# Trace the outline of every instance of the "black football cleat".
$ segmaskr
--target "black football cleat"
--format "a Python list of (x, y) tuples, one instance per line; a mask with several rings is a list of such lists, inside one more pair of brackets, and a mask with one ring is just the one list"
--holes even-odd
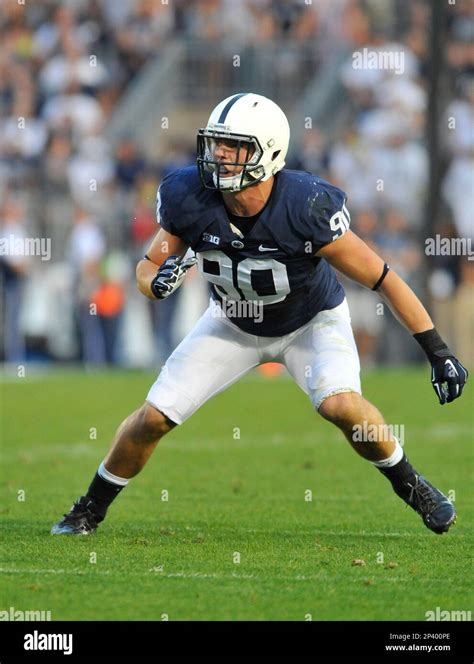
[(442, 493), (432, 485), (421, 475), (415, 475), (400, 485), (394, 488), (395, 492), (422, 517), (424, 523), (429, 529), (438, 534), (441, 534), (448, 531), (449, 527), (456, 521), (456, 514), (453, 503)]
[(89, 499), (83, 496), (75, 502), (68, 513), (63, 515), (65, 517), (52, 527), (51, 534), (56, 535), (62, 534), (67, 535), (87, 535), (92, 533), (97, 529), (98, 524), (105, 518), (90, 509), (95, 504)]

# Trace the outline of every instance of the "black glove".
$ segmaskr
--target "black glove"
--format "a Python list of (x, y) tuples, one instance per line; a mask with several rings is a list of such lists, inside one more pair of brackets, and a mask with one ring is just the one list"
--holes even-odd
[(468, 371), (459, 361), (455, 356), (451, 355), (445, 358), (440, 358), (432, 363), (432, 377), (431, 381), (439, 400), (440, 404), (448, 403), (461, 396), (465, 384), (468, 376)]
[(181, 284), (188, 270), (197, 263), (197, 259), (194, 257), (189, 258), (184, 261), (180, 262), (178, 256), (169, 256), (160, 267), (157, 273), (153, 279), (150, 285), (151, 290), (157, 299), (164, 299), (173, 293)]
[(468, 377), (468, 371), (452, 353), (434, 328), (425, 332), (413, 335), (425, 352), (432, 366), (432, 373), (431, 382), (441, 405), (452, 402), (457, 398), (461, 396), (463, 389)]

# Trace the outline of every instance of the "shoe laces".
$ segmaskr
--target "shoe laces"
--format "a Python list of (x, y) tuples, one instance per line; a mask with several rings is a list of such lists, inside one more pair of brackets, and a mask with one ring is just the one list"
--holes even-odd
[(95, 525), (99, 522), (98, 519), (94, 513), (88, 506), (89, 503), (84, 504), (82, 503), (76, 502), (68, 513), (64, 515), (64, 521), (67, 523), (72, 523), (79, 517), (87, 517), (88, 520), (92, 521)]
[(409, 502), (417, 507), (422, 511), (426, 513), (430, 513), (437, 506), (434, 491), (426, 482), (420, 482), (418, 475), (416, 477), (415, 484), (411, 486), (409, 498)]

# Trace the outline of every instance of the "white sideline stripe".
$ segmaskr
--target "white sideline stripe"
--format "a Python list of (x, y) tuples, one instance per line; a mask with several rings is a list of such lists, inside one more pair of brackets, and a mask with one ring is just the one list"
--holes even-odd
[[(188, 573), (184, 572), (169, 573), (161, 572), (155, 572), (153, 569), (148, 571), (169, 578), (220, 578), (218, 579), (227, 578), (250, 579), (258, 579), (258, 576), (253, 574), (240, 574), (236, 573), (228, 574), (211, 573), (197, 572), (192, 572)], [(292, 577), (277, 577), (280, 578), (294, 578)]]
[[(418, 532), (410, 532), (360, 531), (336, 531), (314, 530), (303, 530), (299, 529), (291, 531), (275, 528), (266, 530), (262, 529), (258, 529), (242, 528), (237, 525), (234, 527), (218, 527), (204, 528), (184, 526), (177, 526), (174, 528), (176, 535), (185, 534), (184, 531), (201, 533), (206, 532), (211, 536), (217, 532), (221, 533), (230, 531), (236, 534), (282, 535), (301, 538), (306, 537), (338, 537), (385, 538), (389, 537), (402, 538), (431, 538), (431, 533), (422, 531)], [(25, 530), (31, 527), (27, 524), (18, 523), (15, 528)], [(458, 535), (465, 539), (464, 534), (461, 533)], [(465, 501), (465, 503), (470, 505), (472, 501)], [(147, 526), (152, 522), (144, 524)]]
[[(129, 572), (130, 575), (137, 576), (144, 576), (150, 574), (166, 578), (185, 578), (218, 579), (261, 580), (266, 582), (269, 578), (273, 580), (296, 581), (318, 581), (325, 580), (344, 579), (348, 580), (346, 574), (335, 575), (324, 573), (309, 576), (298, 574), (293, 576), (283, 575), (268, 577), (266, 574), (263, 578), (256, 574), (240, 574), (234, 572), (230, 574), (220, 573), (188, 572), (177, 572), (173, 573), (155, 572), (151, 569), (143, 572)], [(55, 574), (87, 575), (94, 576), (98, 574), (106, 575), (117, 574), (122, 574), (121, 569), (113, 570), (94, 570), (89, 573), (81, 570), (49, 569), (28, 569), (0, 568), (0, 573), (7, 574), (36, 574), (40, 575)], [(379, 580), (383, 581), (398, 582), (406, 581), (411, 583), (411, 578), (407, 573), (407, 577), (402, 577), (388, 576)], [(358, 577), (351, 580), (355, 582), (361, 582)]]
[[(64, 456), (79, 456), (100, 458), (100, 455), (105, 453), (109, 441), (106, 440), (102, 448), (98, 449), (97, 440), (94, 444), (81, 441), (73, 441), (69, 443), (48, 445), (42, 444), (29, 447), (5, 449), (1, 450), (3, 457), (22, 461), (25, 456), (29, 461), (35, 458), (53, 456), (57, 454)], [(277, 446), (285, 446), (290, 447), (292, 443), (291, 436), (285, 437), (271, 437), (263, 441), (257, 441), (257, 437), (253, 436), (246, 440), (234, 441), (232, 447), (229, 440), (222, 438), (219, 442), (209, 443), (209, 439), (194, 439), (190, 442), (186, 441), (168, 441), (167, 451), (175, 450), (180, 452), (199, 453), (203, 451), (227, 451), (249, 449), (254, 450), (256, 445), (262, 449)], [(313, 434), (299, 437), (299, 442), (318, 443), (318, 436)], [(342, 442), (336, 432), (334, 436), (325, 436), (325, 441), (333, 443)]]
[[(328, 536), (361, 537), (374, 537), (378, 538), (385, 537), (424, 537), (430, 537), (429, 533), (419, 532), (415, 533), (407, 532), (353, 531), (336, 531), (314, 530), (307, 531), (298, 529), (297, 531), (280, 530), (277, 528), (267, 530), (257, 529), (245, 529), (237, 526), (234, 528), (221, 528), (215, 529), (220, 531), (225, 530), (231, 530), (239, 533), (272, 535), (289, 535), (293, 537), (298, 536), (298, 537), (317, 536), (323, 537)], [(185, 530), (203, 533), (204, 528), (185, 526)]]
[[(291, 434), (287, 436), (279, 435), (271, 436), (271, 427), (269, 427), (269, 438), (263, 440), (252, 437), (231, 442), (221, 437), (220, 441), (213, 443), (209, 443), (209, 438), (197, 439), (190, 441), (172, 441), (168, 443), (167, 451), (175, 450), (181, 452), (219, 451), (224, 450), (230, 454), (234, 450), (242, 450), (250, 447), (254, 450), (257, 444), (258, 449), (269, 448), (276, 446), (285, 446), (290, 447), (292, 443)], [(13, 458), (21, 461), (24, 455), (29, 461), (37, 457), (50, 456), (57, 454), (64, 456), (90, 456), (99, 457), (104, 452), (105, 448), (98, 450), (97, 441), (88, 444), (82, 440), (68, 443), (51, 445), (43, 444), (22, 448), (6, 449), (5, 443), (2, 452), (3, 459)], [(406, 446), (409, 454), (410, 447), (420, 437), (426, 440), (435, 438), (436, 442), (454, 435), (470, 435), (472, 431), (469, 424), (447, 424), (429, 428), (417, 427), (410, 427), (409, 439)], [(298, 441), (305, 444), (314, 444), (316, 451), (324, 435), (324, 441), (333, 444), (348, 445), (335, 429), (333, 434), (320, 434), (316, 431), (307, 433), (299, 436)], [(109, 441), (104, 441), (104, 446), (108, 445)]]
[[(7, 574), (25, 573), (48, 574), (72, 574), (85, 575), (90, 573), (82, 570), (48, 569), (27, 569), (5, 568), (0, 568), (0, 573)], [(107, 570), (95, 570), (93, 574), (108, 574), (111, 573)]]

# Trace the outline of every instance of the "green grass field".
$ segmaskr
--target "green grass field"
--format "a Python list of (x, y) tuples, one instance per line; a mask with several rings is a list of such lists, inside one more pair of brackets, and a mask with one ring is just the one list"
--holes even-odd
[[(193, 418), (163, 439), (143, 473), (131, 482), (111, 508), (108, 517), (94, 536), (79, 538), (51, 537), (50, 527), (86, 489), (120, 421), (142, 402), (154, 375), (136, 372), (89, 373), (65, 372), (2, 380), (2, 504), (3, 540), (0, 564), (2, 609), (50, 610), (53, 620), (199, 620), (298, 620), (377, 620), (423, 620), (428, 609), (472, 610), (469, 546), (472, 542), (472, 386), (458, 402), (440, 408), (429, 383), (429, 368), (420, 369), (366, 373), (363, 383), (365, 395), (377, 404), (391, 424), (404, 424), (406, 450), (414, 465), (445, 492), (454, 489), (459, 518), (449, 535), (437, 536), (426, 529), (418, 516), (396, 497), (386, 479), (354, 453), (338, 431), (313, 413), (307, 397), (288, 379), (268, 380), (254, 374), (206, 404)], [(353, 565), (355, 559), (366, 561), (364, 565)], [(313, 501), (304, 499), (310, 489)], [(166, 489), (169, 501), (161, 500)]]

